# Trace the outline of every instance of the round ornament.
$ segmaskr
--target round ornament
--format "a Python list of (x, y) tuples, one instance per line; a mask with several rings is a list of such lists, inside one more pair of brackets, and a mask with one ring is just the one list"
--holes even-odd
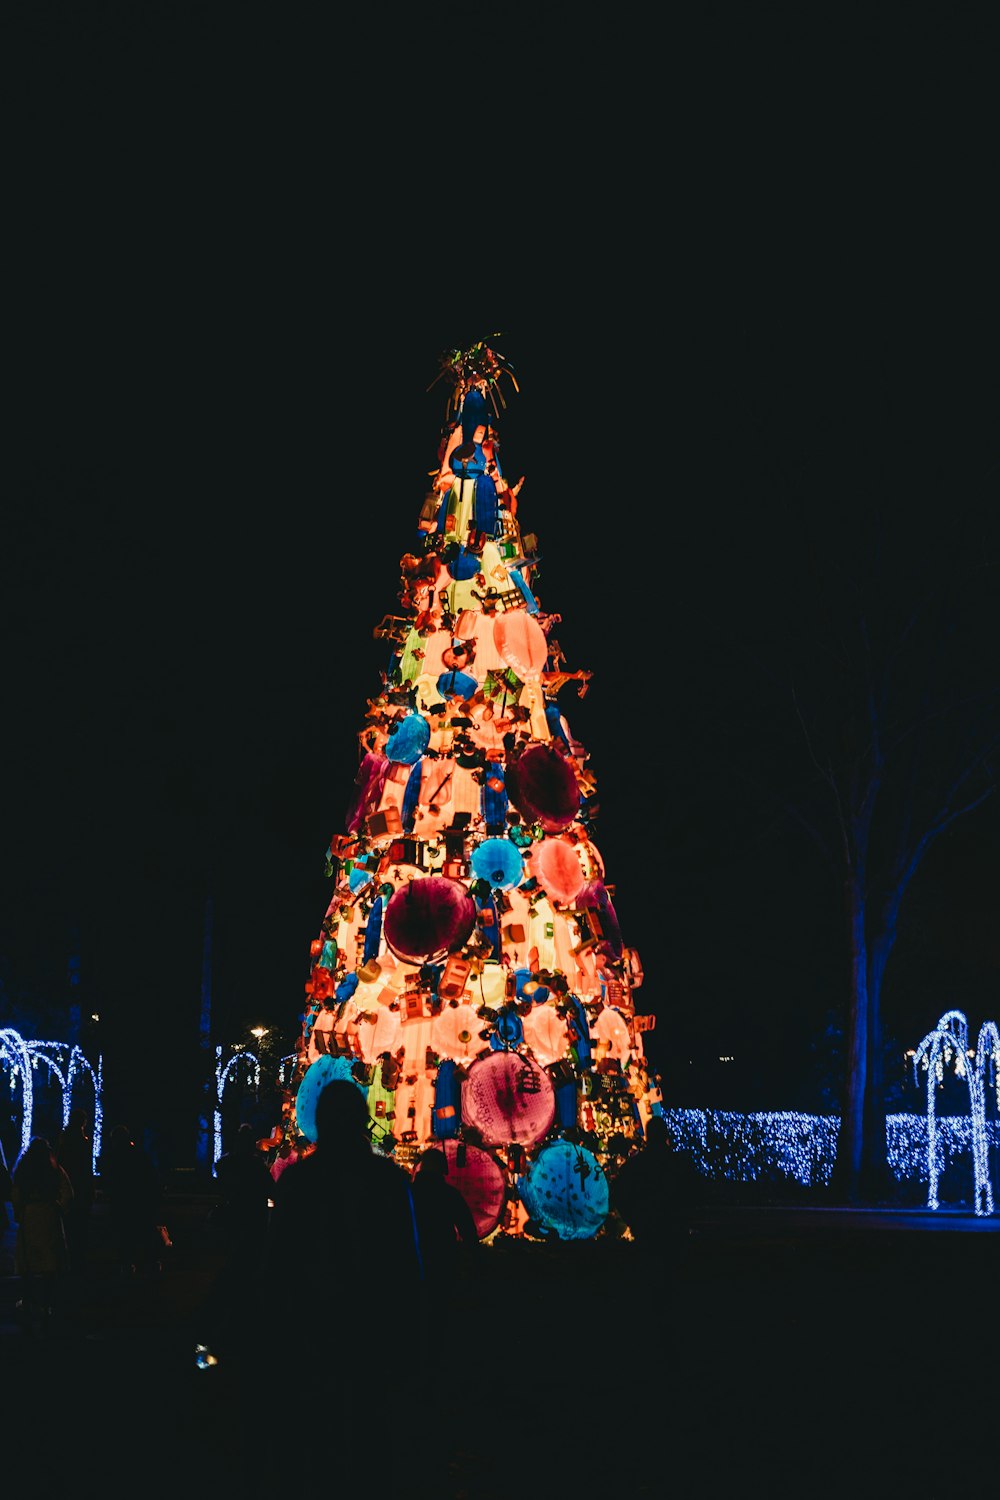
[(570, 1041), (566, 1021), (553, 1005), (540, 1004), (534, 1007), (523, 1019), (524, 1040), (538, 1063), (545, 1067), (562, 1059), (567, 1055)]
[(457, 1006), (445, 1006), (432, 1022), (430, 1044), (432, 1049), (438, 1056), (462, 1063), (470, 1063), (484, 1048), (485, 1044), (481, 1034), (485, 1024), (472, 1005), (461, 1004)]
[(367, 1091), (359, 1085), (353, 1075), (351, 1061), (345, 1057), (332, 1057), (324, 1055), (317, 1058), (308, 1068), (300, 1084), (296, 1095), (295, 1110), (296, 1123), (299, 1133), (312, 1142), (316, 1142), (316, 1106), (320, 1094), (327, 1084), (337, 1079), (351, 1081), (364, 1095)]
[(525, 1175), (518, 1180), (519, 1195), (531, 1218), (555, 1232), (562, 1240), (590, 1239), (600, 1228), (609, 1213), (609, 1188), (606, 1176), (596, 1156), (587, 1149), (560, 1139), (543, 1147)]
[(444, 698), (459, 697), (465, 700), (471, 698), (478, 688), (477, 680), (468, 673), (457, 669), (442, 672), (438, 677), (436, 684), (438, 691)]
[(499, 1224), (505, 1200), (505, 1176), (502, 1167), (488, 1152), (476, 1146), (449, 1139), (433, 1147), (444, 1152), (447, 1162), (447, 1180), (461, 1192), (473, 1214), (478, 1234), (481, 1239), (492, 1233)]
[(387, 945), (398, 958), (411, 963), (437, 962), (463, 945), (472, 933), (476, 922), (476, 904), (464, 885), (448, 877), (431, 875), (416, 878), (399, 887), (388, 901), (384, 911), (383, 932)]
[(532, 848), (530, 859), (531, 872), (550, 899), (564, 905), (570, 904), (584, 885), (585, 877), (579, 856), (574, 845), (559, 837), (547, 837)]
[(516, 845), (506, 838), (486, 838), (472, 853), (470, 862), (474, 877), (487, 881), (492, 889), (508, 890), (520, 884), (524, 871), (522, 855)]
[(418, 713), (411, 713), (396, 721), (396, 727), (388, 736), (385, 747), (385, 754), (389, 761), (413, 765), (420, 759), (427, 747), (430, 736), (430, 727), (423, 715)]
[(571, 824), (580, 810), (580, 791), (574, 770), (568, 760), (547, 742), (536, 742), (528, 745), (507, 770), (506, 782), (510, 799), (529, 822), (537, 820), (546, 833), (561, 832)]
[(463, 1084), (462, 1099), (462, 1118), (477, 1130), (487, 1145), (505, 1145), (513, 1143), (529, 1146), (542, 1139), (551, 1127), (555, 1116), (555, 1099), (551, 1080), (540, 1066), (524, 1055), (502, 1050), (473, 1062)]
[(494, 641), (497, 651), (503, 662), (515, 672), (522, 682), (536, 680), (544, 668), (548, 655), (548, 645), (546, 636), (535, 618), (524, 609), (506, 611), (495, 618), (493, 629)]

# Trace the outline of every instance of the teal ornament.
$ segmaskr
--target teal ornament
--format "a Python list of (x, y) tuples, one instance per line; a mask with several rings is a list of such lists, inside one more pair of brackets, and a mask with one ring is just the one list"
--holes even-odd
[(316, 1142), (316, 1106), (320, 1094), (327, 1084), (337, 1079), (351, 1081), (367, 1096), (367, 1090), (357, 1083), (352, 1071), (352, 1063), (347, 1057), (332, 1057), (323, 1054), (313, 1062), (305, 1073), (296, 1095), (295, 1112), (298, 1132), (312, 1142)]
[(609, 1211), (609, 1187), (607, 1178), (596, 1156), (586, 1148), (564, 1140), (557, 1140), (543, 1147), (524, 1175), (517, 1182), (518, 1193), (531, 1219), (553, 1231), (563, 1240), (591, 1239), (604, 1223)]
[(486, 838), (473, 852), (470, 861), (471, 868), (476, 878), (488, 881), (492, 889), (510, 889), (519, 885), (523, 877), (524, 869), (522, 856), (518, 848), (508, 838)]
[(413, 765), (420, 759), (429, 742), (430, 728), (428, 721), (419, 713), (413, 712), (396, 721), (395, 729), (389, 733), (385, 748), (385, 754), (390, 761)]

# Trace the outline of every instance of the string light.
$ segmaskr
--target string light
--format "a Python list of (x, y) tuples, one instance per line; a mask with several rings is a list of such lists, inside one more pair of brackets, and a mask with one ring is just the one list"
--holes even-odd
[(96, 1173), (100, 1155), (103, 1124), (103, 1064), (99, 1056), (96, 1071), (78, 1046), (61, 1042), (36, 1039), (28, 1040), (11, 1028), (0, 1029), (0, 1062), (9, 1068), (11, 1093), (15, 1094), (19, 1079), (22, 1089), (21, 1130), (21, 1151), (26, 1148), (32, 1136), (35, 1099), (33, 1073), (41, 1062), (48, 1068), (48, 1077), (56, 1080), (59, 1086), (63, 1129), (68, 1125), (75, 1079), (81, 1073), (89, 1074), (94, 1094), (92, 1144), (92, 1164)]
[(943, 1152), (939, 1144), (939, 1123), (936, 1111), (936, 1094), (943, 1083), (946, 1070), (953, 1067), (956, 1077), (966, 1081), (969, 1098), (968, 1136), (973, 1166), (973, 1202), (976, 1216), (990, 1215), (994, 1209), (994, 1196), (989, 1170), (991, 1140), (995, 1132), (986, 1118), (986, 1095), (988, 1081), (995, 1087), (998, 1111), (1000, 1107), (1000, 1073), (997, 1062), (1000, 1051), (1000, 1033), (995, 1022), (987, 1021), (981, 1026), (975, 1050), (968, 1048), (968, 1019), (960, 1010), (945, 1011), (935, 1026), (922, 1040), (913, 1055), (914, 1078), (918, 1081), (921, 1068), (926, 1075), (928, 1208), (935, 1210), (940, 1206), (938, 1185), (943, 1167)]
[(213, 1176), (216, 1175), (217, 1164), (222, 1152), (222, 1105), (224, 1092), (231, 1075), (234, 1080), (237, 1076), (240, 1062), (248, 1066), (249, 1075), (247, 1081), (254, 1089), (258, 1089), (260, 1081), (260, 1065), (256, 1054), (244, 1048), (235, 1052), (223, 1066), (222, 1059), (222, 1045), (216, 1045), (216, 1066), (215, 1070), (216, 1092), (214, 1115), (213, 1150)]
[[(780, 1175), (805, 1187), (828, 1186), (835, 1162), (840, 1123), (839, 1116), (786, 1112), (740, 1113), (664, 1108), (657, 1110), (668, 1125), (679, 1149), (687, 1153), (700, 1174), (709, 1178), (751, 1183)], [(924, 1181), (929, 1165), (929, 1122), (926, 1114), (899, 1113), (886, 1116), (887, 1163), (896, 1181)], [(936, 1118), (935, 1155), (938, 1176), (944, 1163), (970, 1150), (973, 1140), (972, 1122), (968, 1116), (948, 1116)], [(1000, 1145), (1000, 1122), (982, 1121), (983, 1157)]]

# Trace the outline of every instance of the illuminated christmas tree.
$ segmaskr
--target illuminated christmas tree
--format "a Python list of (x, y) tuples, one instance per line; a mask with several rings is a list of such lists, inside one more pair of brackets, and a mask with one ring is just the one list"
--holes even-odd
[(608, 1216), (608, 1184), (618, 1164), (636, 1148), (661, 1095), (644, 1058), (643, 1035), (654, 1019), (635, 1012), (642, 971), (637, 952), (625, 946), (594, 832), (597, 787), (584, 750), (557, 703), (559, 691), (571, 685), (583, 697), (592, 674), (568, 671), (552, 629), (562, 616), (545, 613), (537, 596), (538, 542), (518, 524), (518, 483), (509, 485), (500, 467), (498, 421), (516, 377), (504, 357), (486, 343), (442, 355), (439, 376), (449, 391), (432, 486), (419, 512), (416, 550), (401, 557), (400, 614), (385, 615), (373, 635), (389, 644), (389, 662), (359, 732), (359, 767), (345, 822), (327, 851), (333, 894), (315, 941), (289, 1104), (292, 1129), (312, 1141), (317, 1093), (333, 1077), (350, 1077), (367, 1094), (374, 1143), (409, 1169), (428, 1146), (445, 1151), (450, 1178), (467, 1198), (482, 1236), (553, 1233), (564, 1239), (590, 1238)]

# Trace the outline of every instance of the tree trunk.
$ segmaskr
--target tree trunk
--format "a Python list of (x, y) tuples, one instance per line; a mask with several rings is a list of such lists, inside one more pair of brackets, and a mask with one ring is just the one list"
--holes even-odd
[(833, 1169), (832, 1185), (837, 1196), (850, 1203), (860, 1202), (862, 1189), (862, 1171), (865, 1130), (865, 1109), (870, 1061), (868, 971), (865, 919), (866, 904), (863, 883), (856, 870), (851, 870), (847, 878), (845, 891), (849, 922), (850, 966), (850, 991), (845, 1084), (836, 1162)]
[(860, 1200), (874, 1205), (889, 1196), (891, 1186), (887, 1158), (883, 1046), (881, 1016), (881, 989), (888, 949), (880, 939), (870, 943), (870, 957), (866, 988), (868, 1021), (867, 1032), (868, 1055), (862, 1131), (863, 1135), (858, 1189)]

